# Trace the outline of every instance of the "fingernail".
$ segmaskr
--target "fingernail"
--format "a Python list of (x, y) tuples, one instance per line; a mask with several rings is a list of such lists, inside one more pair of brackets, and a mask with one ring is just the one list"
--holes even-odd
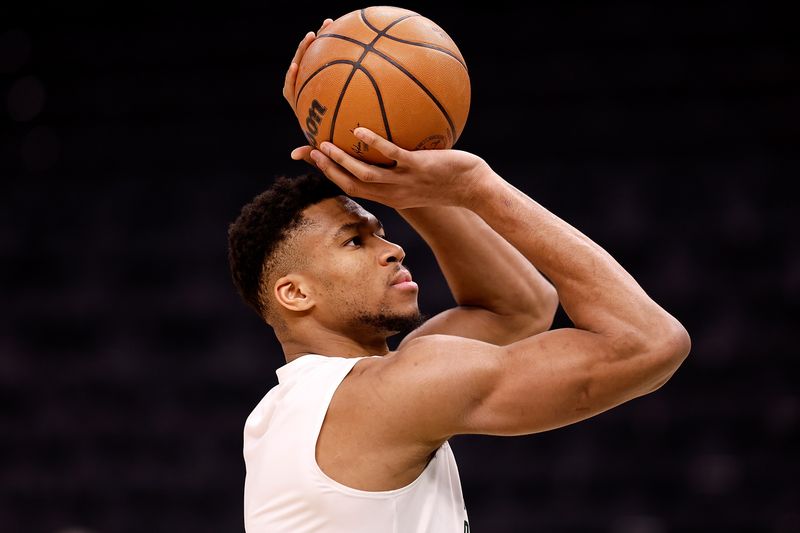
[(356, 137), (361, 138), (365, 135), (364, 129), (359, 127), (357, 128), (355, 128), (353, 132)]
[(319, 162), (321, 155), (318, 150), (312, 150), (310, 154), (310, 156), (315, 162)]

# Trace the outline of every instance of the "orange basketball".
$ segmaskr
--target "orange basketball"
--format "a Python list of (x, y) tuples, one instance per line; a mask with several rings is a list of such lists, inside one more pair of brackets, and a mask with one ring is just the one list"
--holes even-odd
[(358, 126), (367, 127), (406, 150), (451, 148), (462, 133), (468, 115), (470, 100), (470, 84), (466, 64), (454, 41), (434, 22), (414, 12), (402, 8), (380, 6), (354, 11), (334, 21), (321, 32), (306, 51), (300, 63), (295, 88), (295, 112), (308, 141), (314, 147), (326, 139), (359, 159), (378, 164), (390, 164), (389, 160), (356, 138), (352, 132)]

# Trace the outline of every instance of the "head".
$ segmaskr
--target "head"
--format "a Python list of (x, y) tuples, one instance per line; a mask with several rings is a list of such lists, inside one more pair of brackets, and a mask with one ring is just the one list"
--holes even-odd
[(323, 329), (356, 339), (378, 335), (385, 337), (417, 326), (422, 322), (417, 303), (417, 289), (412, 286), (393, 286), (393, 282), (406, 270), (402, 265), (405, 254), (401, 247), (387, 240), (381, 222), (322, 175), (311, 174), (293, 178), (279, 178), (270, 188), (252, 199), (229, 229), (229, 261), (234, 283), (245, 301), (280, 335)]

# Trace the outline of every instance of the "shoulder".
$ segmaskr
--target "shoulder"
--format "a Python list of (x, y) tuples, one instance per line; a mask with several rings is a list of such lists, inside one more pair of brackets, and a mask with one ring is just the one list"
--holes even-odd
[(479, 403), (494, 380), (501, 358), (495, 355), (503, 348), (483, 342), (447, 335), (430, 335), (411, 340), (400, 349), (385, 356), (365, 359), (358, 362), (342, 387), (340, 399), (350, 406), (358, 405), (362, 412), (368, 411), (391, 422), (396, 436), (414, 441), (431, 443), (437, 446), (460, 430), (462, 418), (474, 404)]
[(360, 361), (354, 369), (354, 374), (369, 379), (378, 378), (410, 376), (417, 380), (419, 371), (427, 373), (440, 369), (456, 370), (453, 366), (470, 368), (476, 364), (483, 365), (487, 364), (492, 360), (495, 353), (501, 351), (502, 347), (476, 340), (462, 337), (442, 334), (434, 334), (411, 339), (397, 350), (382, 357), (371, 358)]

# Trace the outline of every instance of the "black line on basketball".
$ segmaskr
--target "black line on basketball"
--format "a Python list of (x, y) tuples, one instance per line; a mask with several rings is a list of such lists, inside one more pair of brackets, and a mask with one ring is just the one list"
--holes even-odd
[(368, 43), (364, 43), (352, 38), (345, 35), (335, 34), (322, 34), (317, 37), (317, 39), (326, 38), (335, 38), (347, 41), (364, 47), (368, 46)]
[(353, 65), (356, 63), (351, 60), (335, 60), (325, 64), (319, 68), (306, 79), (297, 94), (295, 104), (295, 110), (300, 97), (307, 84), (317, 75), (326, 68), (333, 65), (338, 64), (348, 64)]
[(425, 92), (439, 109), (440, 110), (450, 126), (454, 141), (457, 138), (455, 126), (450, 116), (442, 105), (430, 91), (427, 87), (420, 82), (414, 75), (393, 59), (379, 50), (373, 48), (372, 51), (393, 65), (405, 74)]
[[(465, 62), (449, 50), (432, 44), (410, 41), (389, 35), (384, 34), (383, 36), (388, 39), (407, 44), (417, 46), (433, 49), (449, 55), (455, 59), (467, 70)], [(361, 9), (361, 17), (363, 21), (368, 27), (374, 31), (379, 32), (379, 30), (367, 20), (365, 11), (367, 9)], [(421, 16), (415, 13), (413, 16)], [(387, 28), (384, 32), (388, 30)]]
[(446, 48), (440, 47), (436, 45), (425, 43), (416, 42), (403, 39), (389, 35), (384, 35), (385, 38), (398, 42), (414, 46), (422, 47), (438, 51), (452, 57), (462, 65), (465, 70), (468, 70), (466, 65), (464, 61), (455, 54)]
[(389, 124), (388, 119), (385, 108), (380, 89), (376, 81), (368, 70), (362, 66), (359, 66), (359, 69), (363, 71), (366, 75), (372, 84), (377, 96), (380, 109), (387, 137), (386, 137), (390, 142), (394, 142), (393, 141)]
[(389, 26), (383, 30), (379, 30), (377, 27), (370, 23), (366, 17), (366, 8), (361, 8), (360, 14), (362, 21), (371, 29), (377, 33), (385, 33), (391, 27), (402, 20), (416, 16), (420, 16), (419, 14), (415, 13), (410, 14), (392, 22)]
[[(381, 37), (395, 25), (405, 19), (419, 15), (411, 14), (399, 18), (389, 24), (385, 29), (380, 31), (369, 44), (365, 46), (364, 51), (355, 64), (353, 64), (353, 69), (347, 79), (343, 86), (332, 117), (330, 132), (329, 136), (330, 142), (334, 142), (335, 127), (340, 107), (345, 93), (357, 69), (360, 68), (363, 61), (367, 54), (371, 51), (378, 52), (374, 48), (374, 43), (378, 41)], [(364, 17), (364, 11), (362, 8), (361, 16)]]
[(330, 142), (334, 143), (334, 132), (339, 110), (344, 96), (347, 89), (353, 77), (359, 66), (358, 64), (353, 64), (353, 68), (343, 86), (333, 113), (329, 134), (329, 138)]

